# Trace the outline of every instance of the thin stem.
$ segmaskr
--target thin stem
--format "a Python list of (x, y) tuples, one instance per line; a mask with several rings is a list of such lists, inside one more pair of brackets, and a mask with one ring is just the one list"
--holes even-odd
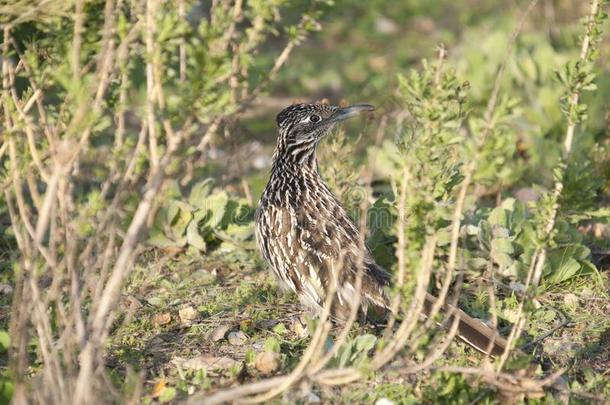
[(148, 134), (151, 166), (156, 169), (159, 164), (159, 160), (158, 143), (155, 118), (155, 89), (154, 69), (153, 62), (155, 50), (155, 44), (154, 39), (156, 27), (156, 21), (155, 23), (156, 14), (157, 0), (147, 0), (146, 5), (146, 19), (145, 30), (146, 52), (147, 56), (146, 61), (146, 114), (148, 122)]

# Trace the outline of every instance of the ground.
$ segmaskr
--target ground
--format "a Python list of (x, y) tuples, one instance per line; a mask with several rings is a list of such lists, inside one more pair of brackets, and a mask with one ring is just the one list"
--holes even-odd
[[(120, 316), (108, 345), (108, 366), (120, 375), (130, 370), (139, 371), (144, 378), (144, 403), (184, 398), (193, 393), (209, 392), (290, 371), (298, 361), (309, 340), (302, 310), (293, 295), (281, 291), (255, 252), (232, 252), (201, 257), (183, 252), (171, 255), (166, 252), (150, 250), (139, 260), (121, 300)], [(535, 357), (544, 369), (566, 367), (565, 379), (571, 390), (574, 403), (601, 403), (610, 393), (610, 371), (607, 366), (610, 355), (610, 301), (608, 294), (608, 271), (596, 281), (591, 278), (580, 279), (541, 294), (526, 330), (528, 337), (521, 344), (534, 341)], [(486, 403), (497, 395), (492, 389), (478, 383), (476, 378), (429, 372), (413, 375), (400, 375), (400, 366), (408, 363), (410, 359), (397, 359), (385, 369), (364, 380), (346, 387), (326, 388), (303, 386), (288, 392), (283, 399), (292, 402), (372, 403), (380, 397), (402, 402)], [(459, 343), (454, 343), (440, 362), (455, 365), (477, 366), (482, 358)], [(277, 351), (279, 364), (272, 363), (268, 371), (256, 361), (256, 355), (266, 350)], [(375, 332), (357, 325), (352, 336)]]

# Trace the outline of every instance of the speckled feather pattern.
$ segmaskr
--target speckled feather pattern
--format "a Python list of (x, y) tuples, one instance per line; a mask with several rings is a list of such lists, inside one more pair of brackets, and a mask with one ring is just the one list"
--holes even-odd
[(290, 106), (278, 115), (279, 136), (270, 177), (256, 212), (256, 235), (259, 248), (274, 273), (283, 285), (297, 293), (302, 303), (320, 311), (333, 281), (337, 284), (331, 313), (336, 318), (345, 318), (357, 293), (356, 280), (359, 262), (364, 264), (361, 292), (362, 304), (364, 308), (371, 304), (380, 307), (387, 306), (387, 298), (383, 290), (389, 281), (389, 273), (376, 265), (368, 248), (361, 252), (359, 232), (343, 207), (324, 182), (319, 173), (316, 157), (316, 149), (321, 138), (335, 126), (331, 119), (338, 107), (324, 105), (301, 105)]

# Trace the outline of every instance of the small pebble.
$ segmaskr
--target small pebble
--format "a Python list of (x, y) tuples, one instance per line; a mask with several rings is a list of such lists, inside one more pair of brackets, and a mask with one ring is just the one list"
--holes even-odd
[(229, 333), (228, 338), (229, 344), (237, 346), (241, 346), (245, 344), (247, 340), (247, 336), (241, 331), (236, 331), (238, 332), (233, 332)]
[(574, 307), (578, 306), (579, 300), (577, 296), (575, 294), (571, 293), (566, 293), (563, 298), (564, 299), (564, 303), (569, 306)]
[(279, 368), (280, 364), (280, 358), (279, 354), (275, 352), (266, 351), (258, 354), (255, 359), (255, 366), (257, 370), (264, 374), (269, 374), (275, 371)]

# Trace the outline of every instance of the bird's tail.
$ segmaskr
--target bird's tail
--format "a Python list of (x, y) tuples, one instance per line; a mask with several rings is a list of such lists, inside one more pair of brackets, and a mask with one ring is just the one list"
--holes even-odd
[[(443, 303), (440, 310), (441, 313), (447, 313), (451, 312), (449, 323), (453, 322), (455, 317), (459, 317), (457, 332), (457, 337), (473, 348), (482, 353), (492, 356), (500, 356), (505, 350), (507, 346), (507, 341), (499, 334), (497, 330), (470, 316), (460, 309), (448, 303)], [(431, 294), (427, 293), (425, 299), (423, 309), (423, 313), (426, 317), (430, 315), (433, 307), (439, 300)]]
[[(473, 348), (485, 354), (492, 356), (499, 356), (504, 352), (507, 346), (507, 341), (499, 334), (497, 330), (486, 325), (482, 322), (470, 316), (460, 309), (455, 306), (444, 302), (438, 311), (442, 314), (446, 314), (451, 313), (448, 324), (450, 324), (458, 317), (457, 337)], [(391, 309), (390, 301), (383, 287), (390, 284), (390, 274), (372, 261), (367, 268), (368, 270), (367, 276), (372, 278), (363, 284), (364, 288), (362, 292), (365, 300), (377, 307), (386, 311)], [(435, 304), (438, 302), (438, 298), (426, 292), (426, 295), (422, 312), (425, 317), (429, 317)]]

